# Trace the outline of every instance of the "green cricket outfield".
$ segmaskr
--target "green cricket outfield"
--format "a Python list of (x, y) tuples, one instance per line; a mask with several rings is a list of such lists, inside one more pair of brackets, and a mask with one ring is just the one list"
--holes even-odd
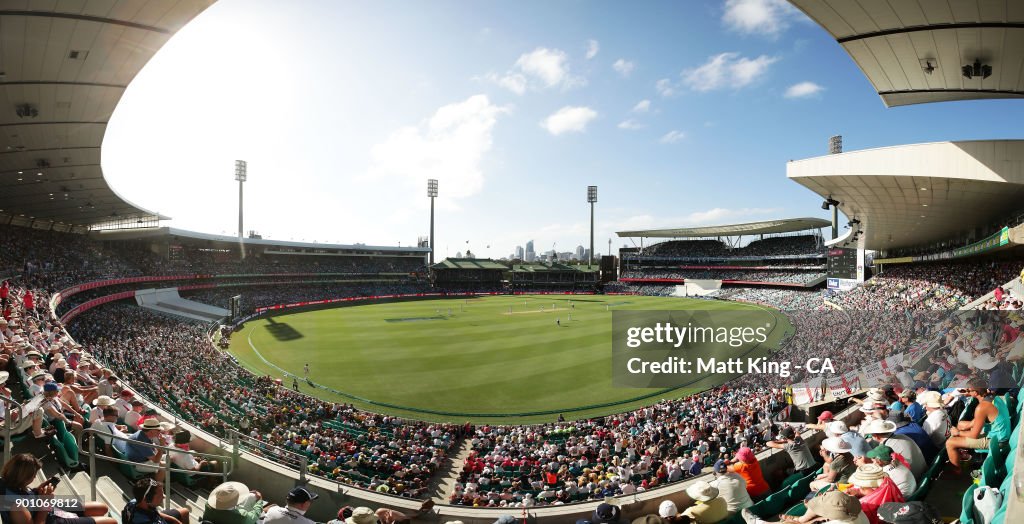
[[(250, 321), (231, 337), (230, 352), (250, 371), (283, 379), (289, 387), (293, 382), (286, 372), (298, 377), (302, 392), (328, 400), (351, 403), (367, 410), (418, 419), (458, 422), (523, 423), (553, 421), (560, 412), (568, 419), (605, 415), (652, 404), (663, 398), (676, 398), (707, 388), (700, 383), (677, 390), (618, 388), (611, 386), (612, 311), (620, 310), (768, 310), (760, 306), (734, 302), (668, 297), (581, 295), (523, 295), (419, 300), (366, 304), (277, 315)], [(781, 313), (770, 311), (777, 321), (764, 348), (765, 353), (792, 327)], [(302, 380), (308, 362), (311, 385)]]

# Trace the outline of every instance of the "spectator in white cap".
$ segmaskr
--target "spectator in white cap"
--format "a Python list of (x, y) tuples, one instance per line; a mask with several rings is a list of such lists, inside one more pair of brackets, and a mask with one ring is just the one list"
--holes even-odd
[(727, 504), (719, 495), (718, 489), (703, 481), (697, 481), (686, 489), (687, 495), (695, 502), (682, 513), (698, 524), (714, 524), (726, 519), (729, 514)]
[(665, 500), (660, 503), (658, 511), (658, 516), (665, 521), (671, 522), (677, 518), (679, 514), (677, 506), (670, 500)]
[(857, 470), (853, 459), (850, 444), (839, 437), (830, 437), (822, 440), (820, 452), (825, 461), (822, 472), (810, 483), (810, 490), (815, 491), (831, 484), (846, 482), (850, 475)]
[(918, 400), (924, 408), (926, 412), (925, 420), (922, 423), (922, 428), (936, 446), (940, 450), (945, 448), (945, 442), (950, 437), (952, 424), (950, 417), (941, 398), (941, 394), (936, 391), (927, 391), (922, 393), (918, 396)]
[(239, 482), (231, 481), (221, 484), (212, 490), (208, 498), (203, 514), (203, 520), (216, 524), (256, 524), (258, 520), (262, 518), (265, 511), (274, 505), (262, 501), (262, 495), (257, 491), (250, 491), (246, 485)]
[(894, 453), (905, 459), (908, 463), (916, 479), (921, 478), (928, 466), (924, 456), (920, 449), (914, 441), (908, 437), (894, 433), (897, 428), (896, 424), (887, 420), (873, 420), (861, 431), (871, 435), (873, 441), (878, 445), (886, 445), (893, 449)]
[(834, 421), (827, 424), (825, 431), (826, 437), (839, 437), (848, 443), (851, 448), (851, 455), (854, 457), (860, 457), (867, 453), (871, 448), (865, 438), (855, 431), (851, 431), (843, 421)]

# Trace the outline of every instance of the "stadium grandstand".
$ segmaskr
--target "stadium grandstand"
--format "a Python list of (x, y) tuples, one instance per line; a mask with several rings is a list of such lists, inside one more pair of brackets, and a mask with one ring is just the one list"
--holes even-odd
[[(507, 265), (490, 259), (455, 258), (427, 266), (429, 248), (307, 243), (221, 236), (160, 227), (165, 217), (123, 200), (104, 180), (99, 156), (107, 121), (131, 80), (169, 38), (214, 2), (210, 0), (111, 3), (91, 0), (0, 8), (0, 46), (5, 60), (0, 92), (13, 105), (30, 85), (60, 85), (29, 98), (30, 124), (9, 111), (0, 117), (0, 171), (5, 177), (0, 195), (0, 410), (4, 494), (85, 501), (78, 513), (0, 509), (3, 521), (129, 523), (253, 524), (272, 512), (291, 511), (317, 522), (629, 522), (759, 523), (822, 519), (843, 523), (909, 522), (899, 517), (922, 511), (930, 521), (1013, 523), (1024, 517), (1020, 387), (1024, 382), (1024, 268), (1021, 194), (1024, 141), (945, 142), (843, 153), (789, 163), (787, 177), (830, 201), (850, 219), (850, 232), (828, 241), (819, 232), (830, 222), (809, 218), (709, 227), (620, 232), (620, 237), (666, 240), (621, 251), (620, 279), (603, 286), (592, 269), (560, 264)], [(750, 376), (700, 392), (658, 391), (625, 408), (613, 403), (596, 416), (551, 415), (541, 422), (471, 421), (402, 414), (364, 398), (330, 399), (320, 396), (308, 373), (262, 373), (227, 349), (252, 344), (239, 330), (264, 319), (273, 338), (300, 342), (305, 336), (276, 312), (454, 296), (466, 304), (476, 295), (577, 292), (580, 305), (594, 294), (705, 295), (718, 303), (757, 304), (782, 312), (792, 327), (777, 358), (796, 361), (830, 354), (843, 372), (823, 376), (800, 370), (780, 384)], [(1019, 81), (1000, 75), (994, 88), (959, 79), (959, 55), (928, 55), (917, 35), (948, 51), (964, 33), (1021, 32), (1024, 15), (1013, 2), (913, 3), (875, 2), (894, 16), (878, 17), (856, 2), (793, 0), (848, 51), (888, 105), (1020, 95)], [(833, 251), (875, 252), (859, 280), (849, 289), (830, 285)], [(89, 54), (107, 59), (78, 64), (46, 58), (81, 32), (92, 36)], [(376, 380), (392, 390), (403, 385), (378, 346), (355, 349), (379, 357)], [(891, 68), (903, 63), (955, 74), (912, 78), (896, 86)], [(483, 348), (450, 330), (436, 337), (471, 354)], [(1001, 65), (1021, 53), (1012, 38), (997, 38)], [(390, 319), (386, 321), (454, 324), (453, 314)], [(507, 398), (517, 391), (466, 388), (461, 396)], [(556, 350), (527, 361), (529, 367), (555, 367)], [(507, 374), (516, 355), (489, 355)], [(551, 310), (584, 313), (539, 294)], [(867, 51), (889, 48), (893, 56), (874, 64)], [(594, 395), (598, 380), (588, 376), (579, 397)], [(505, 328), (502, 337), (536, 337)], [(515, 318), (541, 317), (531, 306)], [(959, 9), (985, 15), (967, 20)]]
[[(621, 266), (619, 282), (629, 287), (625, 289), (645, 294), (703, 295), (715, 292), (724, 286), (776, 286), (794, 288), (813, 288), (825, 282), (825, 248), (820, 229), (830, 224), (825, 219), (799, 218), (727, 225), (617, 232), (619, 237), (640, 240), (640, 249), (627, 248), (620, 252)], [(644, 240), (652, 238), (665, 240), (643, 246)]]

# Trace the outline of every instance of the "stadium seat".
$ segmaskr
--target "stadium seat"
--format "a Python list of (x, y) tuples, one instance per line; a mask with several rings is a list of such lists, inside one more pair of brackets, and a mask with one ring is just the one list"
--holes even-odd
[(790, 502), (801, 500), (810, 492), (810, 485), (816, 476), (816, 473), (812, 473), (801, 478), (791, 485), (789, 487), (787, 491), (788, 498)]
[(764, 519), (776, 516), (784, 511), (789, 501), (788, 490), (773, 493), (764, 499), (754, 504), (750, 509), (753, 513)]
[(928, 476), (924, 476), (916, 489), (907, 499), (907, 501), (922, 501), (926, 498), (931, 487), (932, 477)]
[(962, 501), (962, 509), (960, 517), (960, 524), (974, 524), (974, 502), (973, 498), (975, 489), (978, 487), (973, 484), (969, 485), (964, 494)]

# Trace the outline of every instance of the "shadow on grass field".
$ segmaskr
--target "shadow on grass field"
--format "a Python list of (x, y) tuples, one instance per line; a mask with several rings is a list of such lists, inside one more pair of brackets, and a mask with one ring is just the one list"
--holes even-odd
[(273, 317), (267, 318), (266, 330), (277, 340), (282, 342), (291, 341), (303, 338), (303, 334), (288, 324), (274, 321)]

